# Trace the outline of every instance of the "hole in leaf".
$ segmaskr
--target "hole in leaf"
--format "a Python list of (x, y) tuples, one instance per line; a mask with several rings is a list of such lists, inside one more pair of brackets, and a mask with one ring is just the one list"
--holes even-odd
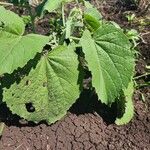
[(4, 28), (5, 26), (4, 22), (0, 21), (0, 28)]
[(32, 103), (26, 103), (25, 106), (26, 104), (26, 108), (28, 112), (34, 112), (35, 110), (35, 108)]
[(47, 82), (43, 82), (43, 87), (46, 87), (47, 86)]
[(47, 44), (44, 46), (45, 51), (46, 50), (50, 50), (51, 48), (51, 46)]
[(28, 79), (25, 84), (28, 85), (32, 84), (31, 83), (30, 79), (29, 81)]
[(66, 44), (69, 45), (70, 44), (70, 40), (69, 39), (65, 39)]
[(12, 97), (13, 96), (16, 94), (12, 93)]

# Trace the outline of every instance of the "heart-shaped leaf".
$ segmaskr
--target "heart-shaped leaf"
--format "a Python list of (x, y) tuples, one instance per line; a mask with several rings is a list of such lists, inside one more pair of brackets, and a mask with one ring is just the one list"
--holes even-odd
[[(4, 88), (4, 101), (6, 101), (7, 105), (13, 113), (17, 114), (22, 117), (26, 119), (31, 121), (38, 122), (45, 119), (48, 123), (52, 123), (58, 120), (63, 117), (71, 106), (76, 100), (79, 96), (80, 92), (80, 86), (77, 80), (81, 77), (79, 72), (78, 65), (79, 65), (77, 56), (72, 46), (66, 47), (68, 46), (60, 46), (55, 49), (51, 51), (48, 55), (42, 56), (36, 67), (31, 70), (29, 74), (24, 77), (19, 83), (15, 83), (9, 88)], [(3, 86), (7, 84), (3, 82)]]

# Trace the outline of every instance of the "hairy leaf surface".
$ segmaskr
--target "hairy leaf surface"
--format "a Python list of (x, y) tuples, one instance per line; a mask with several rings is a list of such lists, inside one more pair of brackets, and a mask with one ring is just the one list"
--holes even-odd
[(83, 52), (85, 53), (85, 58), (88, 63), (89, 70), (92, 72), (92, 81), (93, 87), (95, 87), (97, 93), (102, 102), (106, 104), (111, 104), (119, 94), (121, 89), (123, 89), (127, 87), (130, 81), (133, 74), (134, 62), (134, 58), (132, 53), (130, 49), (131, 46), (126, 36), (118, 29), (111, 25), (104, 24), (104, 25), (99, 28), (99, 29), (95, 31), (93, 37), (91, 35), (89, 31), (87, 29), (84, 33), (82, 38), (81, 39), (81, 44), (83, 48)]
[(24, 30), (25, 30), (25, 26), (22, 19), (19, 16), (12, 12), (3, 8), (4, 7), (0, 7), (0, 75), (6, 73), (11, 73), (16, 69), (19, 67), (23, 67), (27, 62), (35, 56), (37, 52), (41, 52), (43, 48), (49, 40), (49, 38), (45, 36), (34, 34), (30, 34), (23, 36)]
[[(6, 101), (7, 105), (13, 113), (15, 113), (24, 118), (31, 121), (38, 122), (45, 119), (48, 123), (52, 123), (58, 120), (64, 116), (68, 110), (78, 97), (80, 93), (80, 86), (78, 83), (79, 74), (78, 65), (79, 65), (77, 56), (74, 51), (74, 48), (70, 46), (68, 48), (65, 46), (60, 46), (55, 49), (51, 51), (48, 55), (42, 56), (36, 67), (31, 70), (29, 74), (22, 79), (19, 84), (15, 83), (8, 89), (6, 87), (4, 90), (4, 101)], [(28, 112), (26, 106), (31, 104), (35, 111), (33, 112)]]
[(134, 90), (133, 82), (130, 82), (127, 89), (125, 89), (123, 95), (124, 93), (124, 100), (122, 99), (119, 100), (118, 104), (120, 108), (119, 110), (121, 111), (124, 110), (123, 114), (122, 116), (117, 118), (115, 122), (117, 125), (122, 125), (126, 124), (130, 122), (134, 115), (134, 108), (132, 98)]

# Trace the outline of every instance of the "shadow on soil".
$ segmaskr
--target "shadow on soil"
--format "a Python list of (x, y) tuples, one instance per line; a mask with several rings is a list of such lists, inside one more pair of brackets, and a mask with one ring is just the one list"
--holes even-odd
[[(70, 112), (77, 115), (88, 113), (95, 113), (95, 112), (101, 116), (106, 124), (109, 124), (114, 123), (115, 119), (117, 115), (116, 109), (116, 105), (114, 104), (110, 107), (107, 106), (103, 104), (98, 100), (97, 95), (93, 94), (88, 90), (85, 90), (81, 93), (80, 97), (76, 102), (70, 109), (69, 112)], [(5, 103), (2, 103), (0, 106), (0, 119), (1, 121), (6, 123), (9, 126), (16, 126), (20, 127), (25, 126), (34, 126), (38, 125), (32, 122), (26, 122), (26, 120), (23, 124), (22, 121), (20, 124), (20, 120), (22, 120), (19, 116), (12, 114), (10, 110), (7, 107)], [(43, 121), (38, 124), (44, 123), (47, 124), (45, 121)]]
[(114, 123), (115, 120), (117, 115), (117, 106), (114, 102), (111, 107), (109, 107), (106, 105), (101, 103), (96, 94), (94, 94), (90, 91), (88, 90), (84, 90), (81, 94), (79, 99), (76, 102), (70, 109), (69, 111), (72, 113), (76, 114), (77, 115), (88, 113), (95, 113), (95, 112), (101, 116), (106, 124), (110, 124)]

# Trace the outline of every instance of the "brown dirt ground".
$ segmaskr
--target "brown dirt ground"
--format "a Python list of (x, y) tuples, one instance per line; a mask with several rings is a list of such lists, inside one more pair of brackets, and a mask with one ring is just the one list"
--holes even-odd
[[(12, 116), (10, 112), (4, 107), (0, 106), (0, 118), (5, 121), (6, 125), (2, 136), (0, 142), (0, 150), (150, 150), (150, 87), (142, 87), (139, 89), (135, 90), (134, 96), (133, 98), (135, 106), (135, 113), (134, 117), (130, 123), (126, 125), (122, 126), (118, 126), (113, 123), (116, 114), (115, 107), (109, 108), (99, 103), (96, 96), (89, 97), (89, 93), (86, 89), (81, 95), (79, 100), (72, 107), (68, 112), (66, 116), (56, 123), (49, 126), (47, 124), (43, 123), (36, 125), (32, 123), (28, 123), (21, 120), (16, 116)], [(137, 24), (130, 25), (124, 17), (123, 17), (122, 13), (126, 7), (120, 8), (120, 4), (116, 4), (115, 1), (108, 0), (98, 4), (96, 0), (92, 2), (101, 10), (101, 11), (104, 16), (107, 20), (113, 20), (120, 24), (122, 27), (131, 28), (133, 27), (139, 30)], [(145, 73), (145, 64), (150, 65), (150, 33), (143, 36), (145, 43), (141, 41), (138, 47), (141, 54), (137, 62), (136, 69), (136, 75), (140, 75)], [(142, 83), (146, 81), (150, 81), (149, 77), (140, 78), (137, 82)], [(150, 26), (146, 26), (145, 28), (139, 32), (146, 32), (150, 31)], [(141, 93), (145, 96), (145, 103), (142, 98)], [(87, 101), (89, 102), (87, 106)]]

